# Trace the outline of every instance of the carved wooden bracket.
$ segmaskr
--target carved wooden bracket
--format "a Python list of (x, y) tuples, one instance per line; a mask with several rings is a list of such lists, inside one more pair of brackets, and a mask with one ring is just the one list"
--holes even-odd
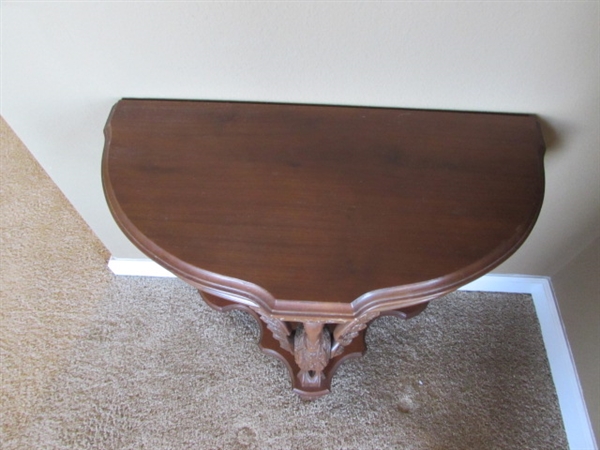
[(347, 358), (360, 356), (365, 352), (364, 331), (371, 321), (380, 316), (392, 315), (405, 319), (411, 318), (423, 311), (427, 307), (427, 302), (395, 311), (369, 312), (346, 323), (328, 325), (326, 318), (317, 318), (311, 321), (288, 321), (270, 316), (266, 311), (260, 308), (251, 308), (205, 292), (199, 291), (205, 302), (215, 310), (223, 312), (235, 309), (244, 311), (252, 315), (261, 327), (260, 347), (266, 353), (279, 358), (287, 367), (290, 372), (294, 392), (306, 400), (313, 400), (329, 393), (332, 378), (337, 368)]
[(309, 321), (300, 323), (295, 328), (285, 321), (272, 317), (262, 310), (258, 308), (254, 310), (270, 331), (273, 337), (279, 344), (281, 348), (291, 353), (298, 368), (296, 379), (300, 387), (310, 389), (323, 388), (327, 381), (325, 371), (332, 359), (344, 354), (345, 347), (350, 345), (355, 338), (367, 327), (370, 322), (381, 314), (377, 312), (369, 312), (347, 323), (337, 325), (332, 333), (323, 321)]
[(295, 360), (300, 369), (298, 376), (301, 386), (306, 387), (320, 387), (325, 377), (323, 371), (327, 366), (330, 360), (331, 350), (331, 337), (327, 328), (325, 328), (323, 323), (311, 322), (306, 322), (296, 329), (294, 340), (294, 354)]

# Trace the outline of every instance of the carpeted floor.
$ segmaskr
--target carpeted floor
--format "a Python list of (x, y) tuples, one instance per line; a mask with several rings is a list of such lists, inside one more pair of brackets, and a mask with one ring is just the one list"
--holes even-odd
[(256, 345), (258, 328), (251, 318), (240, 312), (219, 315), (202, 303), (194, 289), (174, 279), (114, 277), (106, 268), (107, 252), (2, 120), (0, 167), (1, 192), (0, 253), (1, 448), (8, 449), (403, 449), (563, 449), (568, 448), (536, 316), (530, 296), (481, 293), (456, 293), (434, 302), (423, 314), (407, 322), (385, 316), (369, 327), (367, 356), (344, 364), (335, 376), (332, 394), (314, 402), (302, 402), (291, 393), (287, 372), (278, 361), (261, 353)]

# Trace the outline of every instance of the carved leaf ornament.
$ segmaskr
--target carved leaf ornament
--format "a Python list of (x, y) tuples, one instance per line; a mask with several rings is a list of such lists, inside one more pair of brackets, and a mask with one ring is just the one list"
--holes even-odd
[(368, 324), (371, 321), (380, 315), (380, 312), (369, 312), (349, 323), (337, 326), (334, 331), (334, 339), (335, 343), (333, 347), (331, 356), (334, 357), (343, 353), (345, 346), (349, 345), (352, 341)]
[(290, 335), (291, 335), (291, 330), (289, 326), (284, 322), (278, 319), (273, 318), (267, 315), (263, 312), (259, 310), (256, 310), (262, 320), (266, 324), (268, 329), (272, 332), (274, 338), (278, 341), (280, 345), (283, 349), (293, 353)]

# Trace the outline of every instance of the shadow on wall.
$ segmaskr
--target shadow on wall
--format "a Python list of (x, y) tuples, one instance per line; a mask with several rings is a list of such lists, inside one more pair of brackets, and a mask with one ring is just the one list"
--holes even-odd
[(547, 118), (537, 115), (546, 147), (546, 151), (550, 151), (554, 150), (561, 145), (564, 139), (564, 136), (560, 135), (557, 130), (555, 126), (551, 125), (549, 120)]

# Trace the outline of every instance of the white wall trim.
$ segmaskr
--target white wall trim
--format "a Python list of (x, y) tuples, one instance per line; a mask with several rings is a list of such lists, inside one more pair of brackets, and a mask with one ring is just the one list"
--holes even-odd
[(552, 375), (556, 390), (570, 449), (575, 450), (598, 450), (578, 375), (572, 354), (560, 315), (553, 289), (549, 278), (520, 275), (510, 275), (488, 274), (459, 289), (469, 291), (501, 292), (510, 293), (526, 293), (532, 296), (538, 318), (545, 347)]
[[(551, 283), (550, 278), (519, 275), (510, 275), (488, 274), (459, 289), (465, 291), (501, 292), (510, 293), (524, 293), (532, 296), (538, 318), (561, 411), (569, 445), (572, 450), (598, 450), (570, 347), (567, 340)], [(131, 259), (111, 258), (108, 265), (112, 272), (118, 275), (164, 277), (173, 277), (175, 276), (149, 259)]]
[(150, 259), (137, 259), (117, 258), (111, 257), (108, 263), (108, 267), (115, 275), (128, 276), (168, 277), (173, 278), (176, 276), (171, 273)]

